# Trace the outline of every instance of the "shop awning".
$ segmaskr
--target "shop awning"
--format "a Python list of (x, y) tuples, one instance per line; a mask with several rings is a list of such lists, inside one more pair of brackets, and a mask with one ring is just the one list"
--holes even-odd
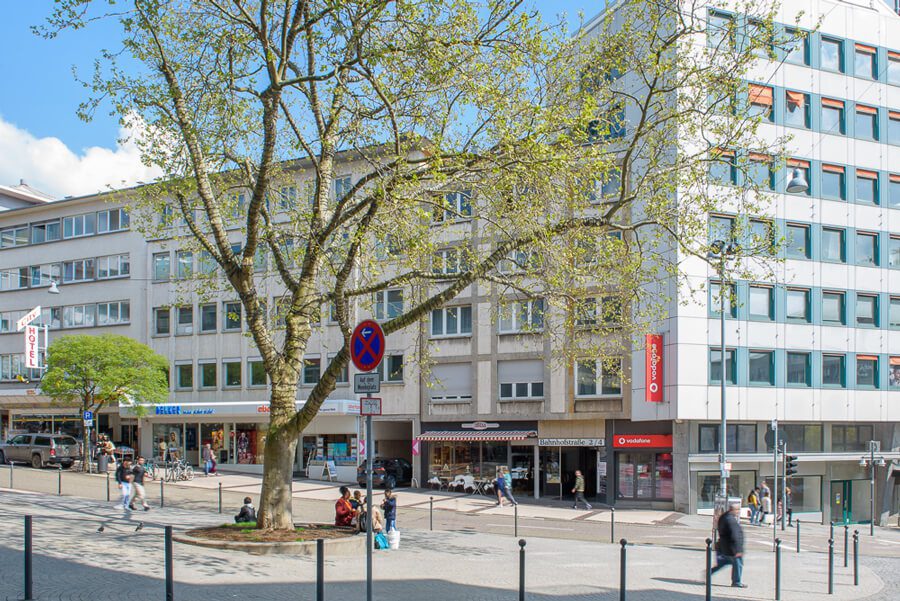
[(421, 434), (417, 437), (418, 440), (423, 441), (437, 442), (442, 441), (504, 441), (523, 440), (537, 436), (537, 431), (502, 431), (496, 430), (494, 431), (428, 431)]

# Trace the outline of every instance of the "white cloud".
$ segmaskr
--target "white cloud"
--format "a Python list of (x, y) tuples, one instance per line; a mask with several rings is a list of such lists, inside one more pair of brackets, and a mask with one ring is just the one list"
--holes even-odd
[(139, 148), (133, 139), (141, 132), (131, 128), (120, 128), (119, 138), (125, 140), (112, 149), (96, 146), (88, 148), (79, 154), (72, 151), (60, 139), (53, 137), (38, 138), (0, 117), (0, 182), (5, 185), (16, 185), (22, 178), (31, 186), (57, 198), (82, 195), (135, 185), (138, 181), (149, 182), (162, 174), (159, 169), (141, 164)]

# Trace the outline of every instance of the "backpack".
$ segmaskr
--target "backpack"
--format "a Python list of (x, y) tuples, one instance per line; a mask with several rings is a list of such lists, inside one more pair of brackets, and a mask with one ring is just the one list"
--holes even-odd
[(374, 539), (375, 549), (389, 549), (389, 544), (387, 538), (383, 532), (375, 533)]

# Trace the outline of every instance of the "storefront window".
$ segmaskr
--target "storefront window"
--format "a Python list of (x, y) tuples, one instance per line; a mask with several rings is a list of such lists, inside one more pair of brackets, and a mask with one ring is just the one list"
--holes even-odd
[(205, 447), (206, 444), (210, 444), (211, 448), (218, 463), (227, 463), (227, 452), (223, 455), (223, 451), (225, 451), (225, 434), (224, 425), (220, 423), (212, 423), (208, 424), (201, 424), (201, 432), (200, 439), (201, 447)]
[[(791, 490), (792, 501), (791, 506), (795, 520), (798, 513), (813, 513), (822, 511), (822, 476), (792, 476), (788, 481), (787, 487)], [(767, 477), (765, 480), (770, 489), (773, 490), (774, 482), (771, 477)], [(779, 487), (778, 498), (779, 501), (782, 493)]]
[[(783, 431), (789, 452), (822, 452), (823, 440), (822, 424), (786, 424), (779, 426), (779, 430)], [(772, 452), (772, 447), (767, 444), (767, 452)], [(771, 431), (771, 425), (767, 425), (767, 432)]]
[(155, 423), (152, 430), (153, 434), (153, 441), (154, 457), (161, 461), (172, 460), (183, 457), (182, 434), (182, 424), (167, 424)]
[(234, 440), (233, 447), (235, 450), (237, 464), (263, 464), (266, 425), (262, 423), (256, 424), (242, 424), (238, 423), (233, 430)]
[(17, 415), (12, 421), (12, 430), (16, 432), (39, 433), (47, 433), (52, 432), (53, 424), (53, 417), (49, 415), (33, 415), (29, 416)]
[[(720, 472), (698, 472), (696, 476), (696, 483), (697, 505), (698, 510), (713, 509), (715, 498), (720, 486)], [(751, 489), (756, 483), (756, 471), (731, 471), (727, 481), (728, 496), (745, 498)]]
[(671, 453), (666, 452), (664, 453), (657, 453), (655, 457), (654, 477), (655, 489), (655, 498), (660, 499), (672, 499), (674, 494), (673, 473), (673, 459)]
[(353, 443), (354, 436), (347, 434), (330, 434), (324, 437), (324, 448), (327, 459), (334, 460), (336, 465), (356, 465), (355, 445)]

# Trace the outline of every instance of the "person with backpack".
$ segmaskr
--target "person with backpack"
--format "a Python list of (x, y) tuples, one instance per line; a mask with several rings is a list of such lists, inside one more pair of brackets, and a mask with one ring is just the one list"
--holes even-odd
[(244, 497), (244, 503), (239, 512), (235, 517), (235, 523), (249, 523), (256, 524), (257, 520), (256, 512), (254, 507), (252, 504), (252, 497)]
[(749, 522), (752, 526), (756, 524), (759, 516), (759, 495), (758, 490), (755, 486), (748, 494), (748, 505), (750, 513)]

